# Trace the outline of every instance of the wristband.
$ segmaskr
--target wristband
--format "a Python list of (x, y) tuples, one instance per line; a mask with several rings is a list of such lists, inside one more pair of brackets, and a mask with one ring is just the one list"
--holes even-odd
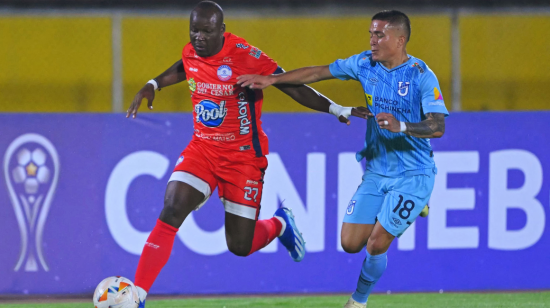
[(343, 107), (342, 106), (337, 104), (333, 102), (332, 101), (329, 107), (329, 112), (337, 117), (339, 117), (340, 114)]
[(159, 89), (157, 81), (154, 79), (152, 79), (148, 81), (147, 84), (149, 84), (153, 85), (154, 89), (155, 90)]
[(407, 130), (407, 126), (406, 126), (405, 122), (402, 122), (401, 120), (400, 125), (400, 132), (405, 132)]

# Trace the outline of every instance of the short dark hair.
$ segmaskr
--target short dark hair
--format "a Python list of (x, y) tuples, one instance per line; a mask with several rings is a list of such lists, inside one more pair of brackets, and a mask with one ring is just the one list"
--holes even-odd
[(213, 1), (207, 1), (209, 0), (205, 1), (202, 1), (197, 4), (194, 8), (192, 12), (192, 13), (198, 10), (203, 10), (211, 12), (218, 15), (218, 18), (223, 24), (224, 18), (223, 10), (220, 5)]
[(395, 10), (386, 10), (379, 12), (372, 17), (372, 20), (376, 20), (387, 21), (391, 25), (401, 25), (404, 29), (406, 34), (407, 42), (410, 40), (411, 32), (411, 28), (410, 21), (408, 17), (405, 13)]

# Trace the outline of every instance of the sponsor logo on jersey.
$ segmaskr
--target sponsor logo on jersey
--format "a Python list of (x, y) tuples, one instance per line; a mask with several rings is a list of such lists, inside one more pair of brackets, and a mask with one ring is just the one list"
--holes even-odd
[(189, 88), (192, 92), (195, 92), (196, 90), (196, 83), (194, 79), (195, 78), (191, 78), (188, 80)]
[(240, 146), (240, 151), (244, 151), (252, 149), (251, 148), (251, 147), (250, 145), (246, 145), (244, 146)]
[(245, 49), (249, 48), (249, 46), (241, 43), (239, 43), (237, 44), (236, 45), (237, 48)]
[(239, 108), (239, 114), (238, 118), (240, 121), (240, 133), (241, 135), (245, 135), (250, 133), (250, 126), (251, 122), (248, 118), (248, 110), (247, 105), (248, 107), (248, 102), (246, 101), (242, 101), (242, 100), (238, 102)]
[(425, 73), (424, 72), (424, 69), (419, 65), (420, 64), (416, 62), (411, 66), (414, 67), (418, 68), (421, 74)]
[(233, 96), (234, 94), (234, 86), (230, 84), (215, 84), (200, 82), (199, 81), (196, 85), (198, 94), (208, 94), (216, 96)]
[(369, 83), (375, 85), (378, 83), (378, 80), (375, 78), (372, 77), (368, 79)]
[(210, 100), (203, 100), (195, 106), (196, 120), (197, 123), (201, 122), (204, 125), (208, 127), (217, 127), (221, 125), (224, 120), (227, 113), (227, 108), (225, 108), (226, 102), (222, 100), (219, 105), (214, 102)]
[(411, 110), (407, 108), (399, 107), (400, 103), (396, 100), (384, 98), (377, 96), (375, 96), (373, 106), (381, 109), (384, 111), (395, 111), (401, 113), (411, 113)]
[(249, 185), (258, 185), (258, 182), (253, 180), (247, 180), (246, 184)]
[(240, 133), (241, 135), (245, 135), (249, 133), (250, 131), (250, 126), (251, 122), (248, 118), (248, 109), (247, 107), (248, 103), (246, 100), (246, 96), (244, 92), (240, 92), (238, 95), (239, 99), (239, 114), (238, 118), (240, 121)]
[(366, 98), (367, 102), (368, 105), (371, 106), (373, 105), (373, 99), (372, 95), (365, 93)]
[(351, 200), (348, 205), (347, 210), (346, 208), (346, 213), (347, 215), (351, 215), (354, 211), (355, 203), (356, 205), (356, 200)]
[(233, 60), (229, 57), (224, 57), (223, 60), (224, 63), (231, 63), (232, 61)]
[(232, 133), (218, 133), (210, 134), (204, 133), (197, 129), (195, 129), (195, 136), (199, 138), (207, 140), (211, 140), (219, 142), (225, 142), (234, 141), (236, 138), (234, 134)]
[(400, 82), (402, 81), (398, 82), (398, 94), (403, 97), (407, 95), (408, 93), (410, 82)]
[(189, 67), (191, 68), (189, 70), (193, 72), (198, 72), (198, 69), (193, 67)]
[(248, 54), (258, 59), (260, 58), (262, 51), (255, 47), (252, 47), (250, 53)]
[(443, 100), (443, 98), (441, 94), (437, 88), (438, 87), (434, 87), (434, 96), (435, 100)]
[(218, 68), (217, 73), (218, 77), (221, 81), (225, 81), (229, 80), (232, 76), (232, 72), (231, 68), (227, 65), (223, 65)]

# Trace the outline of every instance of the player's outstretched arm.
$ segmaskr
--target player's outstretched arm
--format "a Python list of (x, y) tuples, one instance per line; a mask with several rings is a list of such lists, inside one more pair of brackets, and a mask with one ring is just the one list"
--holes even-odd
[(146, 98), (148, 102), (148, 109), (154, 109), (152, 104), (155, 96), (155, 90), (178, 83), (186, 79), (186, 76), (182, 61), (183, 60), (179, 60), (164, 72), (154, 79), (145, 84), (142, 88), (136, 95), (127, 112), (126, 118), (132, 116), (134, 119), (137, 115), (137, 111), (139, 108), (143, 99)]
[(271, 85), (282, 84), (300, 85), (313, 83), (323, 80), (336, 78), (331, 73), (328, 65), (325, 66), (314, 66), (301, 68), (280, 74), (267, 76), (257, 75), (244, 75), (237, 77), (237, 84), (239, 84), (243, 87), (249, 87), (252, 89), (263, 89)]
[(353, 116), (366, 119), (371, 116), (373, 116), (371, 112), (365, 107), (358, 107), (354, 108), (350, 107), (343, 107), (336, 104), (326, 97), (309, 86), (303, 85), (296, 85), (283, 84), (274, 86), (289, 96), (294, 100), (304, 106), (314, 110), (334, 114), (340, 122), (350, 125), (349, 116)]
[(403, 122), (398, 121), (391, 113), (379, 113), (376, 117), (377, 122), (382, 129), (386, 129), (394, 133), (402, 132), (409, 135), (420, 138), (438, 138), (442, 137), (445, 131), (445, 114), (441, 113), (427, 113), (425, 120), (417, 123)]

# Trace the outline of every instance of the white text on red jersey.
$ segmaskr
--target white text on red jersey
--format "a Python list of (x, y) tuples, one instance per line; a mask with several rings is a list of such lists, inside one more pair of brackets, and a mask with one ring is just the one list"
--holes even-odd
[(197, 90), (196, 90), (198, 94), (208, 94), (216, 96), (230, 96), (234, 95), (234, 86), (230, 84), (214, 84), (201, 82), (197, 82)]

